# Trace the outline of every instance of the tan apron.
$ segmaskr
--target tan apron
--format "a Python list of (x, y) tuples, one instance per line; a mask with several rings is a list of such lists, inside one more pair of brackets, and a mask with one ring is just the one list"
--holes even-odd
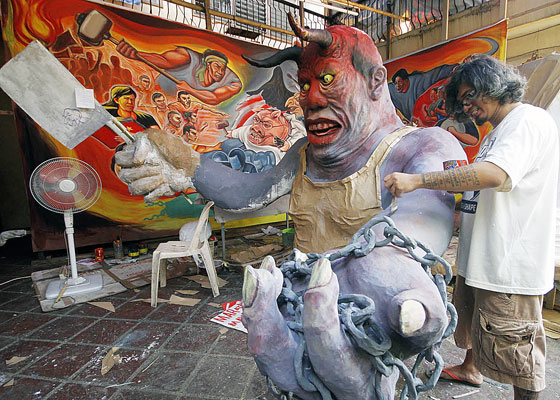
[(296, 230), (294, 246), (302, 251), (321, 253), (328, 250), (342, 248), (348, 243), (355, 232), (381, 211), (381, 182), (379, 171), (381, 165), (392, 149), (405, 135), (417, 129), (413, 127), (405, 127), (397, 130), (383, 138), (371, 155), (364, 167), (347, 177), (333, 182), (313, 182), (305, 175), (306, 167), (305, 146), (300, 149), (300, 167), (292, 185), (290, 200), (290, 214)]

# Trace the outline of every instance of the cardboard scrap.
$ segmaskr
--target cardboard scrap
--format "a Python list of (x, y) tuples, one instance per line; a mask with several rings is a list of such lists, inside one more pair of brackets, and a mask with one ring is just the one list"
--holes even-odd
[(28, 356), (22, 357), (18, 356), (14, 356), (7, 360), (6, 361), (6, 365), (9, 366), (14, 365), (28, 358)]
[[(130, 302), (140, 302), (151, 303), (151, 298), (143, 298), (141, 299), (135, 299)], [(159, 298), (157, 299), (158, 303), (168, 303), (169, 301), (170, 300), (166, 299)]]
[(220, 328), (219, 332), (220, 334), (224, 334), (229, 331), (229, 329), (224, 327), (225, 328)]
[(110, 302), (88, 302), (88, 304), (99, 307), (103, 309), (107, 310), (111, 312), (115, 312), (115, 309), (112, 303)]
[(207, 305), (217, 308), (222, 308), (222, 306), (220, 304), (212, 302), (208, 302), (210, 303), (207, 303)]
[(198, 299), (181, 297), (176, 295), (171, 295), (170, 299), (169, 300), (169, 304), (182, 305), (189, 306), (193, 306), (197, 304), (202, 300)]
[(7, 387), (12, 386), (14, 385), (15, 379), (11, 379), (11, 380), (4, 384), (3, 387)]
[[(200, 284), (202, 286), (201, 287), (210, 289), (211, 287), (208, 276), (198, 275), (194, 275), (192, 276), (186, 276), (187, 279), (194, 281)], [(218, 288), (219, 287), (220, 288), (224, 286), (229, 282), (219, 277), (217, 277)]]
[(102, 375), (105, 375), (116, 363), (120, 363), (122, 359), (120, 355), (114, 354), (121, 348), (119, 347), (113, 347), (107, 354), (102, 361), (101, 372)]
[(240, 251), (231, 255), (231, 259), (235, 262), (239, 264), (245, 264), (253, 262), (262, 258), (267, 255), (279, 252), (283, 249), (282, 246), (274, 244), (266, 244), (268, 245), (248, 248), (250, 249)]
[(199, 291), (198, 290), (194, 290), (184, 289), (182, 290), (175, 290), (175, 292), (186, 295), (193, 295), (199, 293)]

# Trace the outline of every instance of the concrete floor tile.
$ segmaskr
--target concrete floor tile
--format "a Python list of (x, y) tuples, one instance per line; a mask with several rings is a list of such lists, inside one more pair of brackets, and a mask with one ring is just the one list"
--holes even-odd
[[(0, 372), (10, 372), (14, 373), (31, 364), (46, 354), (50, 350), (57, 346), (60, 343), (54, 342), (48, 342), (32, 340), (20, 340), (22, 341), (17, 341), (0, 351)], [(7, 365), (6, 362), (14, 357), (27, 357), (23, 360), (13, 365)]]
[(68, 379), (83, 366), (104, 351), (101, 347), (90, 346), (74, 344), (63, 344), (58, 348), (48, 354), (42, 359), (22, 371), (23, 374), (44, 377), (58, 378), (62, 379), (64, 378)]
[(146, 361), (153, 353), (147, 350), (135, 350), (119, 349), (114, 353), (120, 357), (121, 361), (117, 363), (103, 376), (101, 373), (102, 362), (108, 351), (104, 351), (95, 355), (94, 360), (83, 370), (78, 373), (73, 380), (80, 381), (89, 382), (96, 385), (108, 386), (121, 384), (127, 381)]
[(145, 348), (150, 350), (159, 348), (179, 327), (178, 324), (159, 322), (142, 322), (131, 331), (124, 336), (120, 338), (115, 346), (124, 347)]
[(188, 325), (180, 329), (170, 340), (165, 346), (165, 350), (173, 350), (197, 352), (203, 353), (207, 352), (220, 334), (219, 331), (219, 327), (216, 323), (216, 326), (198, 326)]
[(54, 315), (40, 314), (32, 314), (24, 313), (4, 323), (0, 324), (0, 335), (11, 336), (23, 336), (46, 323), (58, 317)]
[(201, 356), (196, 354), (172, 353), (160, 353), (154, 363), (146, 370), (140, 373), (133, 378), (134, 387), (142, 389), (156, 389), (175, 392), (180, 391), (183, 385), (195, 368)]
[(28, 378), (20, 378), (16, 377), (12, 386), (5, 387), (3, 386), (0, 387), (0, 398), (7, 400), (39, 399), (43, 398), (51, 392), (59, 383), (50, 381)]
[(112, 388), (108, 388), (90, 385), (67, 383), (49, 396), (49, 400), (106, 400), (110, 398), (117, 389)]
[(89, 328), (72, 339), (72, 342), (77, 343), (108, 345), (112, 344), (118, 340), (123, 334), (133, 327), (137, 323), (133, 321), (102, 320), (88, 327)]
[(193, 396), (197, 395), (202, 396), (220, 396), (232, 398), (240, 398), (249, 382), (248, 381), (249, 374), (254, 364), (254, 360), (247, 360), (236, 358), (230, 358), (219, 356), (209, 356), (202, 361), (193, 380), (188, 386), (185, 393)]
[(69, 339), (83, 329), (96, 322), (96, 319), (83, 317), (62, 317), (44, 325), (33, 333), (29, 338), (65, 341)]
[(247, 334), (243, 332), (231, 329), (227, 329), (229, 330), (223, 334), (219, 336), (218, 340), (213, 348), (212, 347), (211, 353), (215, 354), (230, 355), (243, 356), (247, 357), (251, 357), (248, 351), (247, 346)]

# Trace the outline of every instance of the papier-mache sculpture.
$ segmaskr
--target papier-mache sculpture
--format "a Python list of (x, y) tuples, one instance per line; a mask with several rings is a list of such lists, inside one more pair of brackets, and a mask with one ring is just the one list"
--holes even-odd
[[(383, 176), (395, 171), (414, 173), (442, 169), (442, 161), (466, 159), (461, 146), (448, 132), (436, 127), (417, 129), (403, 126), (391, 102), (381, 58), (371, 38), (360, 30), (344, 26), (332, 26), (322, 30), (302, 29), (290, 16), (290, 22), (297, 36), (308, 42), (308, 46), (283, 49), (267, 60), (247, 60), (252, 64), (267, 68), (289, 59), (297, 61), (301, 104), (307, 136), (292, 146), (277, 166), (262, 173), (246, 174), (230, 169), (194, 152), (178, 137), (152, 129), (136, 135), (138, 141), (116, 154), (121, 179), (128, 183), (131, 194), (144, 194), (147, 202), (192, 187), (222, 208), (242, 211), (264, 206), (284, 194), (291, 193), (290, 211), (296, 230), (294, 260), (280, 270), (271, 258), (266, 258), (260, 269), (246, 268), (243, 290), (244, 322), (248, 330), (248, 346), (262, 374), (267, 376), (275, 393), (281, 396), (309, 399), (393, 399), (399, 371), (405, 376), (407, 394), (412, 398), (435, 383), (442, 366), (435, 347), (453, 330), (447, 314), (443, 278), (437, 285), (408, 251), (417, 244), (396, 231), (385, 218), (390, 212), (391, 195), (382, 186)], [(391, 216), (399, 232), (421, 241), (420, 247), (432, 249), (435, 254), (441, 254), (449, 243), (453, 228), (454, 197), (449, 193), (419, 190), (400, 198), (398, 211)], [(430, 382), (425, 385), (399, 361), (420, 353), (429, 360), (438, 361)], [(407, 249), (381, 241), (395, 234), (402, 236), (397, 241)], [(355, 233), (374, 216), (374, 220), (352, 238)], [(431, 254), (425, 258), (438, 259)]]

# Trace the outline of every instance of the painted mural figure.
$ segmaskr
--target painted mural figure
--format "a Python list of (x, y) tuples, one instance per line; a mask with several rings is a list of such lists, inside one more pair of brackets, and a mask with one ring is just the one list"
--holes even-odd
[(241, 79), (227, 66), (229, 60), (222, 52), (212, 49), (208, 49), (202, 54), (183, 46), (178, 47), (160, 54), (139, 52), (123, 39), (117, 46), (117, 51), (127, 58), (136, 59), (140, 55), (157, 66), (166, 70), (177, 79), (183, 81), (179, 86), (164, 76), (159, 76), (156, 81), (165, 94), (174, 95), (179, 90), (183, 90), (205, 103), (212, 105), (217, 105), (239, 93), (242, 87)]
[(282, 113), (280, 110), (272, 109), (264, 109), (257, 112), (253, 118), (251, 125), (241, 127), (228, 132), (227, 137), (240, 140), (247, 149), (252, 150), (256, 152), (269, 151), (273, 152), (277, 163), (282, 159), (284, 153), (294, 144), (300, 139), (306, 137), (305, 128), (295, 115)]
[(163, 130), (168, 133), (181, 136), (183, 132), (184, 121), (180, 112), (172, 110), (168, 112), (167, 116), (168, 120)]
[(407, 121), (412, 121), (413, 112), (414, 106), (418, 98), (435, 83), (443, 79), (448, 78), (456, 65), (442, 65), (425, 72), (414, 72), (409, 74), (406, 69), (400, 69), (392, 75), (392, 83), (388, 84), (394, 106), (396, 107)]
[[(332, 26), (324, 30), (301, 29), (291, 17), (291, 24), (298, 37), (311, 42), (304, 48), (296, 47), (283, 50), (270, 59), (252, 62), (262, 67), (271, 67), (289, 59), (297, 61), (301, 104), (307, 136), (291, 146), (277, 166), (262, 173), (246, 174), (224, 166), (194, 152), (178, 137), (151, 130), (141, 133), (137, 143), (116, 154), (117, 163), (123, 168), (119, 177), (128, 183), (131, 194), (144, 195), (147, 202), (192, 186), (206, 198), (227, 209), (241, 210), (263, 206), (291, 191), (290, 211), (296, 228), (296, 247), (305, 252), (321, 252), (343, 246), (362, 224), (376, 214), (388, 215), (391, 196), (376, 178), (376, 170), (380, 179), (395, 171), (420, 173), (426, 170), (442, 168), (442, 160), (465, 160), (465, 154), (454, 137), (438, 127), (419, 129), (404, 127), (392, 104), (382, 60), (371, 38), (357, 29), (344, 26)], [(404, 359), (429, 347), (441, 340), (448, 318), (437, 288), (419, 265), (404, 253), (386, 245), (360, 258), (349, 256), (332, 262), (323, 259), (315, 264), (310, 279), (292, 279), (294, 290), (304, 290), (303, 330), (309, 359), (314, 372), (337, 400), (378, 399), (372, 380), (377, 371), (369, 358), (355, 347), (341, 327), (337, 309), (338, 293), (356, 293), (368, 296), (375, 302), (375, 319), (392, 342), (392, 354)], [(262, 372), (286, 392), (290, 392), (303, 399), (320, 399), (318, 390), (300, 385), (293, 367), (300, 338), (288, 328), (284, 310), (278, 308), (276, 300), (282, 285), (282, 274), (269, 260), (259, 269), (247, 268), (243, 287), (244, 323), (248, 330), (248, 346)], [(436, 252), (441, 254), (448, 244), (453, 230), (454, 196), (442, 191), (418, 191), (401, 200), (398, 212), (392, 215), (396, 225), (407, 235), (419, 238)], [(388, 376), (380, 375), (382, 398), (394, 398), (398, 369), (392, 368)], [(152, 167), (145, 164), (146, 160), (159, 160), (162, 166)]]
[(152, 115), (135, 109), (137, 94), (130, 86), (120, 85), (112, 87), (110, 94), (110, 100), (102, 105), (111, 115), (121, 119), (131, 118), (146, 128), (159, 128), (158, 124)]

